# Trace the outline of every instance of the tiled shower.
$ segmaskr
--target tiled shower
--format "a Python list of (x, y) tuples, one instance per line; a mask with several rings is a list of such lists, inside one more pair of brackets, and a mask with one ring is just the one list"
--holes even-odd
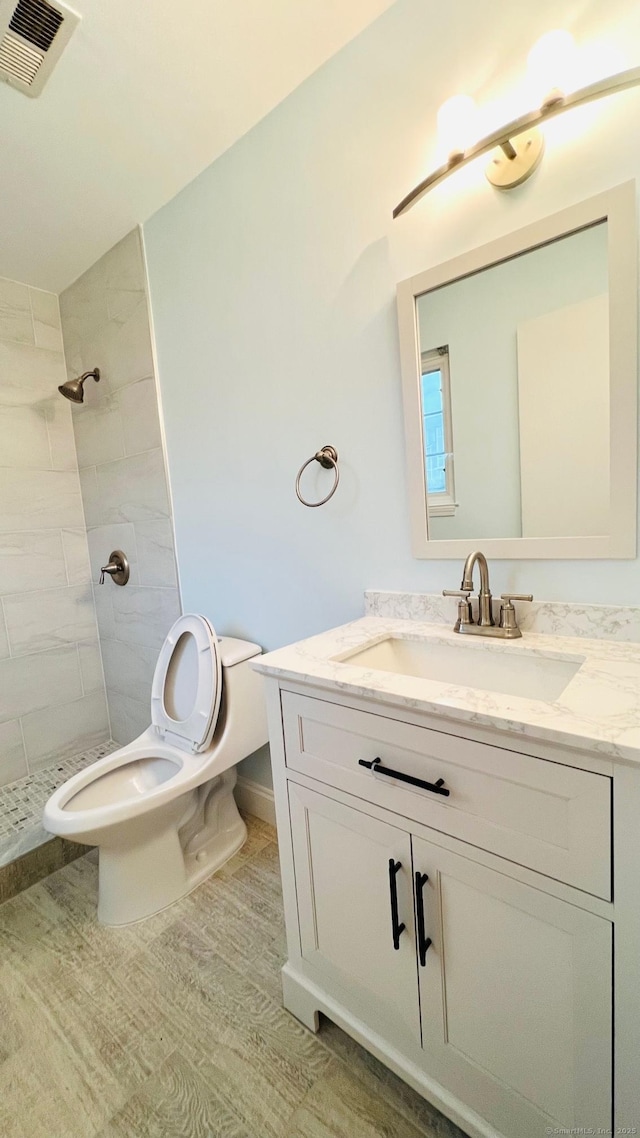
[[(158, 650), (180, 607), (175, 564), (172, 523), (160, 429), (140, 232), (135, 229), (58, 298), (19, 282), (0, 280), (0, 788), (0, 813), (13, 801), (25, 802), (33, 791), (39, 812), (38, 786), (49, 786), (59, 765), (60, 782), (68, 776), (69, 762), (91, 761), (110, 738), (126, 744), (148, 725), (151, 681)], [(98, 584), (99, 570), (115, 547), (124, 550), (132, 566), (129, 585)], [(72, 405), (57, 392), (58, 385), (97, 365), (102, 372), (99, 386), (87, 381), (84, 405)]]
[[(149, 725), (151, 681), (157, 655), (168, 629), (180, 613), (170, 507), (162, 446), (141, 244), (138, 230), (131, 232), (60, 297), (67, 370), (70, 378), (98, 366), (101, 370), (100, 384), (88, 380), (84, 404), (71, 406), (112, 735), (120, 743), (128, 742)], [(125, 552), (131, 567), (130, 582), (123, 588), (108, 581), (98, 586), (99, 571), (115, 548)]]

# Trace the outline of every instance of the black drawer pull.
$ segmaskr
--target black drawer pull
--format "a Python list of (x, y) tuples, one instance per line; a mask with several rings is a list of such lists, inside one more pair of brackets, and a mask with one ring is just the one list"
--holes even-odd
[(400, 944), (400, 937), (405, 928), (405, 924), (399, 922), (397, 887), (396, 875), (401, 868), (401, 862), (390, 858), (389, 861), (389, 881), (391, 912), (393, 947), (395, 950), (399, 950)]
[(359, 760), (359, 764), (379, 774), (385, 775), (406, 783), (417, 786), (428, 791), (444, 796), (450, 796), (450, 790), (444, 786), (444, 779), (440, 778), (435, 783), (431, 783), (402, 772), (383, 766), (379, 757), (371, 761)]
[(420, 965), (424, 968), (426, 961), (426, 955), (428, 950), (432, 943), (432, 939), (426, 936), (423, 892), (423, 888), (428, 880), (428, 875), (416, 871), (415, 876), (416, 913), (417, 919), (418, 947)]

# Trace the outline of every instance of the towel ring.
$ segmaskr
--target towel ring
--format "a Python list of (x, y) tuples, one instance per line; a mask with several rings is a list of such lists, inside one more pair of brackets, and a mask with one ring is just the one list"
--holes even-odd
[[(338, 487), (340, 476), (338, 464), (338, 452), (333, 446), (325, 445), (319, 451), (303, 464), (298, 473), (296, 481), (296, 495), (302, 504), (310, 508), (315, 508), (323, 505), (332, 497)], [(325, 469), (334, 469), (334, 483), (329, 493), (323, 498), (316, 502), (308, 502), (302, 496), (300, 489), (300, 483), (301, 477), (306, 468), (315, 460)]]

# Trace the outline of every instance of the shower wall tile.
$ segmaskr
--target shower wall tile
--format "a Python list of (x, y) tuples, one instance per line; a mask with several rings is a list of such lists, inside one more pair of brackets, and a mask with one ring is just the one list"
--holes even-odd
[(109, 733), (109, 720), (105, 692), (101, 690), (71, 702), (27, 715), (22, 720), (27, 761), (30, 774), (86, 749), (97, 746), (107, 738)]
[(55, 389), (67, 379), (57, 297), (15, 282), (0, 280), (0, 721), (0, 785), (29, 772), (22, 738), (27, 724), (31, 748), (38, 764), (59, 761), (61, 735), (52, 731), (51, 716), (64, 718), (63, 748), (66, 754), (84, 749), (87, 738), (101, 743), (110, 737), (105, 715), (104, 679), (98, 650), (96, 617), (90, 585), (88, 549), (70, 406)]
[(61, 703), (74, 699), (79, 699), (83, 694), (76, 645), (70, 645), (29, 656), (13, 657), (0, 661), (0, 722), (22, 717), (34, 711), (54, 707)]
[[(1, 597), (0, 599), (0, 661), (8, 657), (9, 657), (9, 646), (4, 617), (4, 612)], [(0, 769), (1, 767), (1, 760), (0, 762)]]
[(0, 278), (0, 339), (31, 344), (35, 344), (34, 328), (29, 295), (29, 290), (27, 286), (18, 282)]
[(0, 393), (0, 438), (2, 442), (2, 451), (0, 461), (3, 467), (9, 467), (15, 470), (24, 469), (48, 469), (51, 465), (51, 457), (46, 413), (42, 404), (8, 404), (2, 401), (2, 393)]
[(140, 644), (159, 650), (170, 627), (180, 614), (180, 607), (177, 589), (128, 586), (113, 592), (112, 599), (115, 638), (127, 643)]
[[(83, 528), (62, 529), (61, 534), (68, 585), (74, 585), (87, 584), (91, 582), (91, 574), (87, 536), (87, 531)], [(50, 585), (55, 583), (49, 581)]]
[[(146, 293), (146, 279), (139, 234), (136, 229), (111, 250), (59, 298), (69, 378), (97, 365), (101, 370), (100, 386), (87, 385), (85, 404), (72, 409), (96, 609), (113, 737), (124, 744), (146, 729), (150, 721), (150, 688), (157, 654), (171, 625), (180, 612), (173, 534), (160, 425)], [(97, 583), (100, 567), (116, 547), (123, 550), (130, 561), (131, 575), (128, 585), (119, 589), (109, 578), (101, 588)]]
[(51, 455), (51, 465), (54, 470), (77, 471), (78, 467), (71, 411), (71, 404), (57, 393), (45, 406), (46, 421)]
[(108, 690), (108, 704), (112, 738), (121, 745), (125, 745), (146, 730), (150, 724), (150, 711), (149, 704), (120, 693)]
[(100, 524), (101, 513), (98, 495), (97, 469), (94, 465), (80, 470), (79, 477), (81, 494), (84, 510), (84, 518), (87, 528)]
[(97, 626), (91, 586), (87, 584), (79, 586), (6, 596), (3, 601), (6, 625), (11, 655), (19, 656), (41, 652), (53, 648), (97, 637)]
[(153, 521), (138, 523), (136, 527), (138, 562), (140, 584), (170, 587), (177, 587), (177, 579), (172, 526), (169, 519), (161, 519)]
[(67, 379), (63, 354), (49, 351), (30, 345), (3, 340), (0, 336), (0, 382), (3, 387), (11, 387), (20, 392), (28, 390), (42, 392), (46, 397)]
[[(140, 584), (139, 579), (136, 528), (129, 522), (104, 525), (89, 529), (87, 535), (92, 579), (95, 586), (99, 581), (101, 566), (106, 563), (110, 553), (116, 549), (124, 551), (130, 564), (130, 578), (129, 583), (133, 585)], [(104, 588), (111, 582), (105, 581)]]
[(0, 534), (0, 595), (26, 592), (58, 586), (63, 586), (68, 584), (62, 533), (58, 530), (43, 530), (33, 532)]
[(147, 378), (131, 384), (120, 391), (118, 397), (121, 410), (124, 436), (125, 454), (131, 455), (161, 447), (161, 435), (156, 387), (154, 378)]
[(101, 342), (102, 363), (98, 366), (104, 367), (104, 374), (111, 393), (133, 382), (153, 375), (154, 370), (146, 299), (143, 295), (133, 310), (123, 322), (111, 320), (103, 331)]
[(157, 649), (138, 644), (129, 644), (114, 640), (104, 639), (101, 644), (106, 685), (109, 691), (121, 694), (144, 703), (147, 709), (147, 727), (150, 722), (150, 707), (152, 680), (158, 656)]
[(77, 645), (81, 677), (83, 690), (85, 695), (98, 691), (104, 692), (105, 685), (100, 644), (96, 639), (90, 642), (81, 643)]
[(163, 455), (161, 449), (153, 450), (97, 466), (97, 490), (102, 523), (134, 522), (169, 516), (169, 503), (165, 479)]
[[(139, 234), (134, 230), (109, 250), (98, 263), (105, 286), (107, 307), (109, 319), (125, 320), (132, 309), (140, 299), (144, 299), (146, 295), (146, 279)], [(135, 297), (135, 305), (130, 298)]]
[(106, 283), (102, 258), (84, 273), (73, 285), (60, 295), (59, 300), (61, 321), (67, 366), (72, 367), (69, 358), (69, 350), (74, 350), (76, 343), (94, 340), (108, 320), (108, 313), (106, 295)]
[(96, 611), (99, 637), (101, 644), (104, 638), (114, 638), (115, 634), (115, 627), (112, 600), (112, 589), (106, 586), (110, 583), (106, 582), (104, 586), (94, 586), (94, 599)]
[(26, 775), (28, 770), (20, 720), (13, 720), (8, 722), (0, 724), (0, 785), (5, 785)]
[(76, 442), (78, 466), (82, 468), (124, 457), (125, 453), (123, 423), (117, 398), (112, 396), (96, 398), (92, 390), (93, 398), (89, 404), (89, 392), (87, 396), (87, 402), (73, 409), (73, 426)]
[(63, 352), (63, 345), (58, 300), (57, 295), (36, 289), (30, 288), (29, 291), (36, 345), (41, 348), (57, 352)]
[[(122, 318), (105, 317), (105, 323), (92, 332), (87, 329), (78, 328), (78, 320), (71, 321), (68, 327), (65, 313), (69, 311), (69, 304), (63, 303), (63, 327), (67, 365), (74, 374), (98, 366), (101, 371), (101, 394), (111, 394), (128, 384), (147, 377), (154, 373), (146, 297), (141, 293), (139, 297), (126, 298), (131, 310), (126, 310), (124, 297), (120, 296)], [(103, 302), (95, 308), (102, 308)], [(69, 291), (75, 290), (76, 284)]]
[[(120, 286), (116, 283), (118, 266), (113, 265), (111, 274), (113, 281), (113, 285), (107, 284), (107, 307), (109, 320), (123, 325), (134, 315), (142, 302), (146, 303), (144, 284), (140, 282), (136, 284), (132, 277), (130, 282), (131, 287)], [(139, 275), (139, 264), (136, 264), (133, 276)], [(137, 251), (133, 259), (138, 262)]]
[(57, 529), (67, 526), (82, 526), (84, 521), (82, 501), (77, 471), (25, 470), (0, 467), (0, 533), (46, 529)]

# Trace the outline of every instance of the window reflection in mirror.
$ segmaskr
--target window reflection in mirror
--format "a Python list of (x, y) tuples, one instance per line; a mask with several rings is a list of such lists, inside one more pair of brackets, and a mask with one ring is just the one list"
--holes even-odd
[(434, 350), (421, 352), (421, 400), (426, 484), (428, 488), (429, 516), (452, 516), (455, 512), (454, 469), (450, 391), (448, 346), (442, 346)]
[(421, 367), (421, 407), (430, 539), (597, 536), (610, 533), (609, 374), (609, 327), (607, 221), (594, 225), (416, 297)]

